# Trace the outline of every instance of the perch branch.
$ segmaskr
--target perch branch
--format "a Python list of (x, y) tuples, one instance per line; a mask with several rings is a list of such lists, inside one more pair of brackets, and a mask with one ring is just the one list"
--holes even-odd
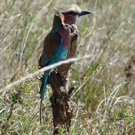
[[(58, 127), (59, 128), (63, 126), (64, 126), (65, 130), (65, 132), (68, 132), (71, 124), (71, 119), (73, 115), (73, 112), (71, 107), (70, 98), (72, 92), (74, 88), (69, 89), (68, 86), (69, 71), (73, 62), (70, 62), (70, 63), (63, 65), (60, 66), (51, 73), (48, 80), (48, 83), (50, 83), (53, 91), (53, 93), (50, 98), (53, 115), (54, 133), (54, 135), (59, 133)], [(70, 45), (68, 53), (66, 59), (74, 57), (76, 54), (77, 45), (78, 31), (75, 25), (66, 25), (65, 28), (69, 33), (70, 37), (69, 39)]]

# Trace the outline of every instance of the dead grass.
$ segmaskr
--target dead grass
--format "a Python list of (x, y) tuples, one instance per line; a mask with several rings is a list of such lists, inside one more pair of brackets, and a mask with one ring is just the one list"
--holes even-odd
[[(4, 88), (8, 84), (17, 80), (24, 76), (37, 70), (38, 61), (42, 48), (42, 43), (46, 34), (50, 31), (54, 12), (53, 13), (53, 8), (60, 8), (73, 3), (84, 9), (90, 9), (94, 14), (80, 19), (78, 23), (79, 32), (78, 51), (77, 57), (81, 57), (87, 55), (91, 55), (90, 59), (84, 59), (73, 64), (70, 78), (70, 85), (76, 86), (72, 99), (73, 100), (72, 104), (74, 111), (74, 116), (71, 128), (69, 133), (74, 135), (81, 134), (92, 134), (90, 135), (99, 134), (135, 134), (135, 92), (134, 77), (127, 82), (128, 79), (126, 75), (125, 70), (131, 58), (135, 54), (135, 49), (134, 45), (135, 41), (135, 18), (134, 7), (135, 3), (134, 0), (129, 1), (127, 0), (118, 1), (104, 0), (100, 1), (90, 0), (77, 0), (73, 2), (70, 0), (69, 1), (55, 0), (50, 1), (48, 0), (42, 1), (44, 0), (35, 1), (37, 0), (24, 0), (22, 1), (16, 0), (10, 1), (4, 0), (0, 2), (0, 63), (0, 88)], [(0, 117), (1, 133), (6, 134), (51, 134), (53, 131), (52, 116), (50, 106), (49, 98), (51, 94), (51, 89), (48, 87), (45, 95), (44, 104), (44, 124), (40, 125), (39, 120), (39, 97), (38, 93), (39, 87), (39, 82), (34, 78), (26, 81), (16, 86), (9, 91), (0, 93), (1, 94), (0, 103)], [(131, 72), (135, 75), (134, 68)], [(64, 134), (62, 128), (61, 129), (61, 134)], [(132, 65), (134, 67), (134, 61)]]

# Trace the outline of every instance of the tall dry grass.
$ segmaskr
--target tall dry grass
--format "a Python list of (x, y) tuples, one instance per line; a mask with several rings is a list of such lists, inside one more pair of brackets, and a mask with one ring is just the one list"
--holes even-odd
[[(72, 97), (72, 105), (74, 112), (73, 122), (69, 133), (71, 134), (135, 134), (135, 102), (134, 104), (135, 96), (135, 87), (134, 83), (135, 79), (135, 62), (131, 62), (131, 72), (133, 77), (129, 79), (125, 70), (128, 65), (131, 58), (135, 53), (135, 49), (134, 45), (135, 41), (135, 0), (124, 0), (118, 1), (104, 0), (100, 1), (94, 0), (77, 0), (73, 2), (72, 1), (54, 0), (51, 1), (47, 0), (7, 0), (2, 0), (0, 3), (0, 76), (0, 88), (3, 88), (12, 82), (19, 80), (20, 78), (38, 70), (38, 60), (40, 56), (45, 35), (50, 31), (54, 13), (53, 8), (61, 8), (66, 6), (64, 5), (76, 4), (82, 8), (91, 10), (93, 14), (83, 18), (80, 18), (78, 22), (79, 36), (77, 57), (88, 55), (92, 56), (88, 59), (84, 59), (74, 63), (71, 70), (70, 77), (70, 85), (77, 86)], [(6, 134), (51, 134), (53, 131), (52, 116), (50, 106), (49, 98), (51, 94), (51, 90), (49, 86), (45, 95), (44, 104), (44, 116), (43, 114), (44, 124), (40, 125), (39, 120), (39, 96), (38, 92), (39, 88), (39, 81), (35, 78), (31, 78), (11, 88), (10, 91), (0, 93), (0, 125), (1, 133)], [(63, 130), (61, 127), (60, 131), (63, 135)]]

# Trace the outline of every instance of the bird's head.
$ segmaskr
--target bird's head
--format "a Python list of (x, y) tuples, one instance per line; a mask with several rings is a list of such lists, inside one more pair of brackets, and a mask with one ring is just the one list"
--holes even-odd
[(91, 12), (87, 10), (81, 10), (77, 5), (73, 5), (68, 9), (63, 11), (62, 9), (62, 11), (56, 10), (55, 15), (59, 17), (60, 17), (60, 19), (63, 25), (64, 24), (75, 24), (78, 18), (85, 15), (90, 14), (91, 14)]

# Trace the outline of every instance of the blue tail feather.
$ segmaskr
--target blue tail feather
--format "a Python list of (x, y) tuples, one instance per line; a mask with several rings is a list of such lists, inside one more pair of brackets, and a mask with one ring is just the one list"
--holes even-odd
[(44, 97), (44, 95), (47, 83), (48, 78), (50, 71), (50, 70), (46, 71), (45, 71), (42, 83), (40, 89), (40, 98), (43, 99)]

